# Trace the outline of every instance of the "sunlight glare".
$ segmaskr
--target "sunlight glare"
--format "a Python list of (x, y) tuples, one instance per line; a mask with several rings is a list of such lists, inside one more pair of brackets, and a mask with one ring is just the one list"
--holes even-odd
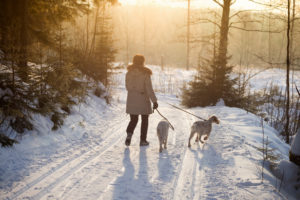
[[(122, 6), (146, 5), (155, 5), (169, 7), (180, 7), (187, 8), (187, 0), (119, 0)], [(254, 9), (259, 10), (263, 9), (263, 7), (248, 0), (239, 0), (231, 7), (234, 9)], [(219, 8), (219, 6), (212, 0), (191, 0), (191, 7), (194, 8)]]

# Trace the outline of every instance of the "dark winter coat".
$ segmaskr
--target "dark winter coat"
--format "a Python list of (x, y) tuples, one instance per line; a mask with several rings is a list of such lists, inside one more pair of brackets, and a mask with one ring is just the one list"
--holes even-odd
[(128, 92), (127, 99), (126, 109), (126, 113), (130, 114), (139, 115), (147, 115), (153, 113), (153, 112), (150, 100), (154, 103), (158, 101), (153, 90), (151, 79), (151, 77), (152, 71), (149, 69), (143, 66), (130, 65), (128, 68), (128, 72), (126, 74), (126, 88)]

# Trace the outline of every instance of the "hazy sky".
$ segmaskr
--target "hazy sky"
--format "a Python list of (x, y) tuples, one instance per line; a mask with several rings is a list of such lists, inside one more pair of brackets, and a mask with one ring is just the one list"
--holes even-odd
[[(125, 6), (126, 5), (145, 5), (152, 4), (164, 6), (173, 7), (187, 7), (187, 0), (119, 0), (120, 3)], [(235, 4), (231, 8), (238, 9), (263, 9), (262, 7), (248, 0), (237, 0)], [(220, 7), (212, 0), (191, 0), (191, 6), (192, 8), (207, 7), (211, 8)]]

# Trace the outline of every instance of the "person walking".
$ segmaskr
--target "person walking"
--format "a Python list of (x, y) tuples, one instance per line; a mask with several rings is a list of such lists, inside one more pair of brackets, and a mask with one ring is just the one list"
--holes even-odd
[[(149, 115), (153, 113), (153, 110), (158, 108), (157, 99), (153, 90), (151, 79), (152, 72), (149, 68), (145, 67), (145, 59), (143, 55), (136, 55), (133, 57), (133, 61), (132, 65), (129, 65), (127, 69), (126, 78), (125, 82), (128, 93), (127, 94), (126, 113), (130, 114), (130, 121), (126, 130), (127, 136), (125, 141), (125, 145), (128, 146), (130, 145), (132, 136), (135, 128), (137, 124), (139, 115), (141, 115), (142, 120), (141, 127), (140, 142), (140, 146), (146, 146), (150, 144), (147, 140), (148, 123)], [(150, 100), (152, 101), (153, 106), (152, 108)]]

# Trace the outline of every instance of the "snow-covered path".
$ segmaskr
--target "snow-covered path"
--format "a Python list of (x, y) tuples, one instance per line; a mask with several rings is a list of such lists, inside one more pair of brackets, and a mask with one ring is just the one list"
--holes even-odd
[[(125, 132), (129, 117), (122, 113), (124, 106), (124, 91), (120, 90), (119, 94), (121, 101), (113, 106), (109, 112), (121, 113), (109, 117), (98, 122), (92, 117), (86, 121), (95, 125), (88, 125), (81, 127), (85, 132), (82, 136), (51, 155), (51, 160), (46, 161), (44, 165), (40, 163), (30, 163), (39, 167), (34, 171), (29, 171), (27, 175), (13, 183), (11, 187), (2, 187), (0, 191), (1, 199), (138, 199), (221, 199), (255, 199), (259, 194), (259, 199), (283, 199), (271, 184), (266, 181), (261, 184), (258, 161), (260, 153), (250, 154), (257, 151), (254, 147), (261, 145), (255, 141), (247, 141), (247, 136), (242, 127), (247, 127), (247, 132), (257, 134), (259, 129), (259, 122), (250, 114), (242, 113), (246, 111), (224, 107), (214, 107), (191, 109), (196, 114), (205, 117), (215, 113), (221, 120), (221, 125), (214, 125), (211, 136), (205, 146), (193, 144), (191, 148), (187, 148), (187, 143), (190, 127), (195, 118), (164, 104), (164, 102), (179, 103), (176, 98), (160, 96), (160, 112), (167, 116), (175, 127), (175, 131), (170, 130), (169, 134), (168, 149), (162, 153), (158, 152), (158, 140), (156, 134), (156, 125), (161, 118), (157, 113), (151, 114), (148, 136), (150, 147), (139, 147), (139, 132), (140, 124), (138, 124), (132, 141), (132, 145), (128, 148), (124, 146)], [(97, 130), (95, 134), (90, 134), (90, 132)]]

